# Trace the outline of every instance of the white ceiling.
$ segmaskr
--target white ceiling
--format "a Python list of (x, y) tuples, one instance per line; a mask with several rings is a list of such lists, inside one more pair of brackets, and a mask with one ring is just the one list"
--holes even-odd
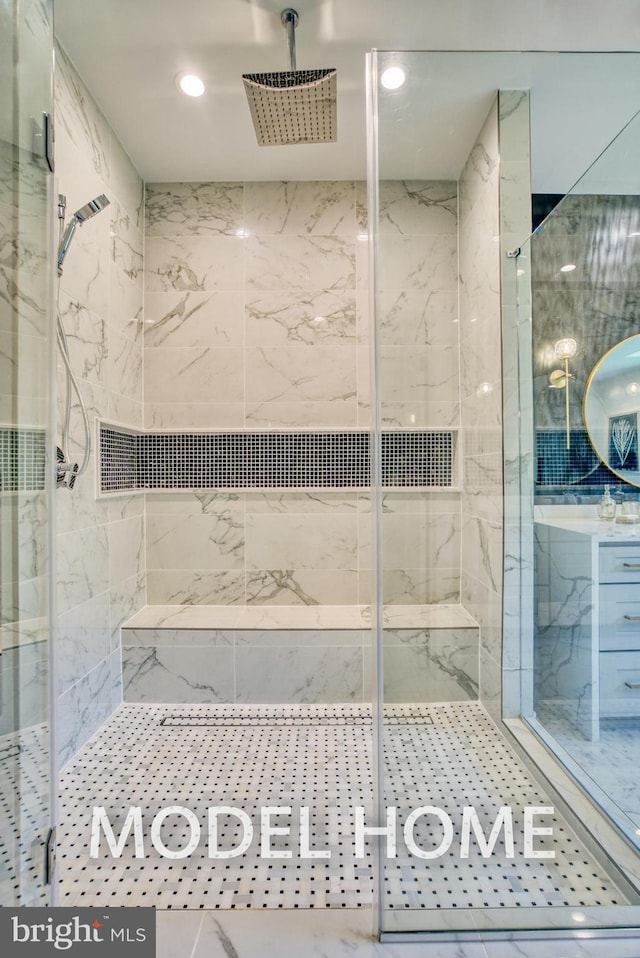
[[(365, 102), (365, 54), (374, 47), (383, 50), (640, 50), (640, 3), (636, 0), (617, 0), (614, 9), (600, 0), (293, 0), (299, 15), (297, 50), (299, 68), (338, 67), (338, 143), (313, 146), (257, 147), (242, 84), (241, 73), (287, 69), (286, 36), (279, 19), (285, 0), (55, 0), (56, 33), (146, 181), (364, 178), (366, 157)], [(554, 193), (566, 190), (640, 104), (640, 55), (633, 65), (614, 57), (576, 66), (578, 58), (567, 57), (550, 72), (548, 59), (486, 61), (436, 58), (428, 80), (415, 56), (406, 89), (382, 106), (383, 175), (421, 178), (457, 175), (495, 88), (531, 86), (534, 106), (534, 189)], [(185, 97), (176, 89), (175, 77), (182, 72), (195, 72), (205, 80), (207, 93), (197, 101)], [(422, 143), (429, 142), (430, 150), (416, 148), (417, 118)]]

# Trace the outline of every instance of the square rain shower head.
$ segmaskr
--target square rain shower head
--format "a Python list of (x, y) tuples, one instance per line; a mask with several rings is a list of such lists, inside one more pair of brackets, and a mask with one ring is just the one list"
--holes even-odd
[(258, 142), (260, 146), (324, 143), (335, 142), (337, 138), (337, 69), (332, 68), (317, 70), (302, 70), (242, 75)]

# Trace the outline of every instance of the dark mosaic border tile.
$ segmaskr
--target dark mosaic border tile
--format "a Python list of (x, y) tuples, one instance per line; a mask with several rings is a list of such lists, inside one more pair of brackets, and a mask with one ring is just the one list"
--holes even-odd
[(45, 487), (47, 459), (46, 431), (41, 429), (24, 429), (13, 427), (0, 427), (0, 491), (6, 492), (25, 491), (42, 491)]
[[(180, 489), (201, 488), (234, 489), (367, 488), (370, 484), (370, 437), (368, 432), (317, 432), (129, 433), (110, 426), (100, 425), (101, 492), (118, 492), (145, 489)], [(449, 431), (424, 431), (408, 433), (383, 432), (381, 445), (383, 485), (389, 487), (451, 487), (454, 479), (456, 433)]]
[(569, 491), (577, 487), (583, 490), (587, 487), (601, 488), (604, 483), (624, 486), (629, 485), (609, 470), (594, 451), (585, 429), (571, 429), (570, 434), (570, 449), (566, 449), (566, 432), (562, 430), (537, 430), (535, 438), (535, 475), (536, 491), (540, 493), (551, 488), (555, 491)]

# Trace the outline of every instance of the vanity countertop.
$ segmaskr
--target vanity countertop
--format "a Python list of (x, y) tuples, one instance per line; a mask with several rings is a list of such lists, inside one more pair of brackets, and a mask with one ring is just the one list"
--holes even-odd
[(598, 519), (596, 512), (596, 506), (571, 506), (536, 506), (534, 510), (534, 518), (536, 523), (546, 525), (566, 531), (587, 536), (605, 543), (627, 542), (640, 543), (640, 523), (627, 523), (615, 522), (612, 529), (611, 524)]

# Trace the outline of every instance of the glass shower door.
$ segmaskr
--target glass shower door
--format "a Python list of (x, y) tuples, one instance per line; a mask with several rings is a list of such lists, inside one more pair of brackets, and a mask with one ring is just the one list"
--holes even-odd
[[(379, 926), (383, 935), (412, 937), (422, 934), (544, 929), (567, 930), (638, 925), (638, 896), (624, 864), (598, 847), (598, 820), (580, 820), (540, 772), (536, 751), (524, 755), (509, 724), (522, 706), (519, 686), (531, 669), (530, 649), (519, 656), (520, 626), (531, 620), (522, 588), (530, 585), (531, 568), (521, 561), (532, 530), (514, 511), (526, 499), (531, 457), (522, 453), (529, 413), (525, 395), (517, 393), (530, 329), (517, 318), (527, 257), (514, 255), (531, 230), (531, 177), (541, 163), (530, 151), (529, 128), (544, 130), (550, 104), (564, 104), (567, 87), (592, 102), (589, 85), (602, 64), (598, 55), (377, 51), (369, 56), (369, 223), (374, 313), (373, 380), (375, 384), (374, 473), (377, 648), (377, 723), (378, 815), (374, 825), (379, 857)], [(638, 59), (617, 63), (621, 90), (636, 84)]]
[(54, 475), (49, 453), (51, 314), (51, 161), (52, 67), (52, 0), (30, 0), (21, 3), (8, 1), (0, 7), (0, 304), (0, 652), (1, 675), (0, 704), (0, 906), (47, 904), (50, 895), (46, 883), (46, 847), (51, 818), (50, 780), (49, 671), (50, 478)]

